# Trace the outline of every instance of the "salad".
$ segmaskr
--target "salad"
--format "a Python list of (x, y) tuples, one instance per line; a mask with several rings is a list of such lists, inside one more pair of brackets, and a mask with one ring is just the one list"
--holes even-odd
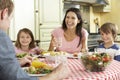
[(52, 72), (53, 68), (54, 67), (50, 66), (43, 62), (41, 62), (38, 60), (34, 60), (31, 65), (31, 66), (24, 69), (24, 71), (28, 73), (29, 74), (46, 74)]
[(85, 55), (81, 56), (81, 59), (83, 64), (88, 71), (97, 72), (104, 71), (107, 65), (110, 63), (112, 59), (110, 55), (106, 53), (94, 53), (90, 55)]
[(26, 53), (18, 53), (20, 54), (16, 54), (17, 59), (18, 58), (22, 58), (28, 54)]
[(30, 74), (46, 74), (52, 72), (52, 70), (51, 69), (39, 68), (35, 68), (34, 66), (30, 66), (30, 67), (24, 69), (25, 71), (26, 72)]

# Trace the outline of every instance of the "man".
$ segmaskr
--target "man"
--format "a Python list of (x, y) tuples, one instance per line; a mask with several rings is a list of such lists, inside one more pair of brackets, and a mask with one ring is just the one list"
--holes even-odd
[(0, 0), (0, 80), (60, 80), (66, 77), (67, 77), (68, 73), (69, 70), (68, 70), (66, 65), (61, 64), (56, 68), (49, 74), (45, 76), (40, 78), (38, 77), (31, 77), (26, 74), (21, 68), (19, 63), (15, 56), (15, 53), (13, 45), (10, 39), (5, 32), (7, 31), (10, 25), (10, 21), (12, 17), (13, 8), (14, 6), (12, 1), (10, 0)]

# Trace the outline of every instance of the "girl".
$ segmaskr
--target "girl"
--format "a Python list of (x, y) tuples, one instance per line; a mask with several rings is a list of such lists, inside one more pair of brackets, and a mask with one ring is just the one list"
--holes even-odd
[(29, 29), (25, 28), (21, 29), (18, 33), (17, 38), (15, 45), (15, 49), (16, 53), (24, 53), (35, 54), (39, 54), (44, 50), (40, 49), (38, 49), (40, 48), (36, 46), (34, 41), (34, 37), (32, 33)]
[(112, 23), (106, 23), (102, 25), (100, 29), (101, 39), (102, 37), (103, 42), (104, 43), (100, 44), (98, 48), (105, 48), (101, 50), (105, 51), (104, 50), (109, 53), (113, 53), (111, 54), (114, 55), (114, 59), (120, 61), (120, 48), (117, 44), (116, 45), (114, 41), (115, 41), (117, 34), (117, 29), (118, 29), (116, 25)]

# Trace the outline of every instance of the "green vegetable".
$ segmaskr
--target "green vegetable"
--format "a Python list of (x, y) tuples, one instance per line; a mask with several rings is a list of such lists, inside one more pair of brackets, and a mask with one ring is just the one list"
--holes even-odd
[(18, 58), (22, 58), (28, 54), (26, 53), (20, 53), (22, 54), (17, 54), (16, 57)]

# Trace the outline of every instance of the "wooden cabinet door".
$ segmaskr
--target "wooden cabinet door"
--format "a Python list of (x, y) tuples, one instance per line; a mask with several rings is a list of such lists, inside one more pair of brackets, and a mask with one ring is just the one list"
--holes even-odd
[(51, 31), (57, 27), (60, 27), (61, 26), (63, 11), (63, 5), (62, 0), (52, 0), (54, 1), (48, 0), (36, 0), (36, 4), (39, 6), (36, 8), (37, 13), (38, 11), (37, 27), (39, 27), (35, 29), (38, 29), (35, 31), (39, 33), (35, 33), (38, 34), (38, 35), (36, 36), (37, 38), (39, 34), (40, 44), (40, 47), (44, 49), (48, 49), (51, 38)]
[(40, 12), (39, 10), (40, 17), (38, 18), (40, 18), (39, 22), (40, 28), (53, 28), (59, 25), (61, 25), (61, 22), (62, 18), (61, 20), (62, 16), (62, 9), (63, 11), (62, 6), (62, 0), (53, 0), (55, 1), (47, 0), (39, 0), (39, 4), (40, 2), (39, 6)]

